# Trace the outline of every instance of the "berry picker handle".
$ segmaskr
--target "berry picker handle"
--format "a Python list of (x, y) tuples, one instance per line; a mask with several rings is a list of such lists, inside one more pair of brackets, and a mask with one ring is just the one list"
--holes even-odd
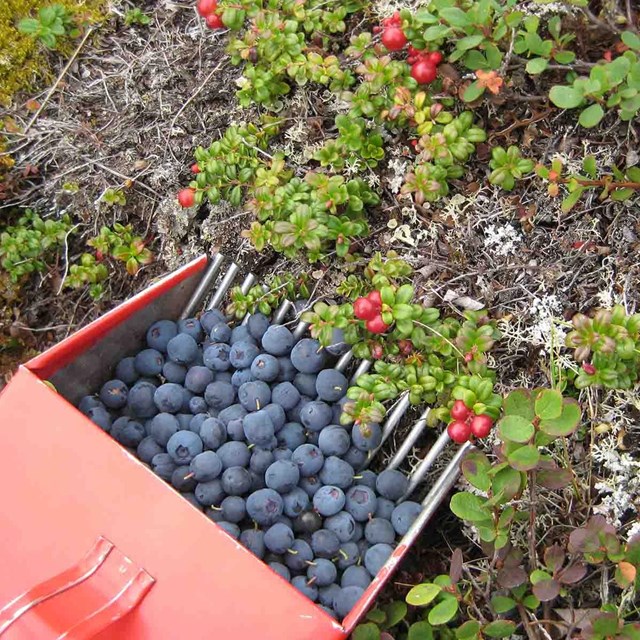
[[(120, 551), (115, 545), (100, 535), (91, 550), (78, 562), (60, 573), (37, 584), (0, 609), (0, 639), (36, 637), (40, 640), (89, 640), (136, 607), (146, 595), (154, 583), (154, 578)], [(54, 602), (52, 606), (39, 606), (49, 601)]]

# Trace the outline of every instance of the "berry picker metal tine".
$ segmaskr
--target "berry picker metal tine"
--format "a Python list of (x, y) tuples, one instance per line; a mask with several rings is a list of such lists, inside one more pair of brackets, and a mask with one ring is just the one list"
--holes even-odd
[(239, 266), (235, 263), (231, 263), (223, 278), (206, 308), (208, 310), (217, 308), (223, 300), (226, 293), (231, 286), (239, 270)]
[(273, 321), (274, 324), (282, 324), (291, 308), (293, 308), (293, 303), (288, 300), (284, 300), (278, 308), (274, 314)]
[(337, 362), (334, 368), (341, 372), (345, 372), (344, 371), (350, 363), (353, 358), (353, 353), (351, 349), (349, 351), (342, 355)]
[(442, 453), (449, 443), (450, 439), (446, 430), (444, 430), (432, 446), (427, 454), (410, 476), (408, 488), (404, 496), (399, 499), (398, 502), (405, 500), (416, 488), (422, 481), (429, 470), (437, 459)]
[(395, 405), (389, 413), (384, 425), (380, 444), (373, 450), (369, 452), (366, 463), (366, 466), (368, 466), (376, 454), (383, 446), (410, 406), (409, 397), (409, 393), (405, 392), (398, 400)]
[(180, 315), (180, 319), (184, 319), (190, 317), (201, 306), (202, 302), (208, 293), (219, 272), (225, 257), (221, 253), (216, 253), (211, 262), (205, 271), (200, 282), (193, 293)]
[(427, 425), (427, 418), (432, 408), (428, 407), (423, 413), (413, 427), (401, 444), (386, 468), (390, 470), (395, 470), (400, 466), (412, 449)]
[(368, 360), (362, 360), (356, 369), (353, 375), (350, 380), (350, 385), (354, 384), (360, 376), (364, 374), (371, 368), (372, 362)]

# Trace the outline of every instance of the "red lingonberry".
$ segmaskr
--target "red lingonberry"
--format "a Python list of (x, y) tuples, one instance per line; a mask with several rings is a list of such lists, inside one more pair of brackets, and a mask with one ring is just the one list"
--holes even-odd
[(466, 421), (469, 416), (470, 412), (469, 408), (465, 404), (462, 400), (456, 400), (453, 405), (450, 411), (451, 419), (461, 421)]
[(483, 438), (487, 436), (491, 431), (493, 425), (493, 421), (488, 415), (481, 414), (473, 417), (470, 422), (470, 428), (473, 435), (478, 438)]
[(366, 329), (372, 333), (380, 334), (387, 331), (389, 327), (382, 319), (382, 318), (379, 314), (372, 319), (366, 322)]
[(386, 28), (381, 38), (382, 44), (390, 51), (399, 51), (403, 49), (407, 42), (407, 39), (403, 31), (399, 27), (391, 26)]
[(178, 196), (178, 201), (180, 205), (184, 208), (189, 208), (195, 204), (195, 190), (192, 188), (186, 188), (179, 191)]
[(470, 426), (466, 423), (461, 421), (453, 421), (448, 425), (447, 430), (449, 436), (455, 443), (462, 444), (467, 442), (471, 434), (471, 430)]
[(376, 290), (372, 290), (367, 296), (367, 299), (371, 301), (378, 312), (382, 308), (382, 301), (380, 291)]
[(358, 318), (362, 320), (370, 320), (377, 316), (377, 310), (373, 304), (368, 298), (360, 297), (355, 301), (354, 306), (354, 315)]

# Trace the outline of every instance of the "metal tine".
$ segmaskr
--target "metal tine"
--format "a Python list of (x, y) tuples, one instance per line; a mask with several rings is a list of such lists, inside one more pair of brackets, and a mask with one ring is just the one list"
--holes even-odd
[(365, 466), (366, 468), (370, 464), (377, 453), (383, 446), (410, 406), (409, 393), (405, 392), (399, 399), (389, 413), (384, 425), (380, 444), (376, 448), (369, 452)]
[(356, 369), (352, 376), (350, 380), (350, 385), (355, 383), (359, 377), (367, 372), (372, 366), (372, 362), (368, 360), (362, 360)]
[(301, 322), (294, 328), (293, 335), (295, 340), (300, 340), (308, 329), (310, 325), (305, 322)]
[(336, 363), (334, 368), (341, 372), (345, 372), (344, 371), (350, 363), (353, 358), (353, 353), (351, 349), (349, 351), (342, 355)]
[(419, 464), (410, 476), (408, 488), (404, 495), (397, 502), (402, 502), (411, 494), (422, 481), (429, 470), (440, 455), (450, 442), (450, 439), (446, 430), (444, 430), (432, 446), (423, 460)]
[(216, 278), (224, 261), (224, 257), (221, 253), (216, 253), (211, 262), (205, 271), (198, 285), (180, 315), (180, 319), (185, 319), (191, 316), (201, 305), (205, 297), (206, 297)]
[(288, 300), (284, 300), (275, 312), (272, 320), (273, 324), (283, 324), (284, 320), (285, 320), (287, 315), (293, 306), (292, 302)]
[(389, 463), (385, 468), (389, 470), (395, 470), (401, 465), (412, 449), (427, 425), (427, 418), (431, 410), (430, 407), (425, 410), (401, 444)]
[(217, 308), (223, 300), (226, 293), (231, 286), (239, 270), (239, 266), (235, 263), (232, 262), (229, 266), (227, 271), (206, 308), (208, 310)]

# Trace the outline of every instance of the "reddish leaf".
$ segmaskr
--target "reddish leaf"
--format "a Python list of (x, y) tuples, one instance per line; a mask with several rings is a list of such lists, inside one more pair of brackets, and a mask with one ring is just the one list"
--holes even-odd
[(544, 553), (544, 562), (547, 568), (554, 574), (561, 568), (565, 560), (565, 553), (562, 547), (556, 544), (554, 544), (546, 549)]
[(505, 588), (514, 588), (526, 582), (528, 578), (526, 571), (521, 566), (511, 567), (506, 566), (497, 573), (497, 580), (500, 585)]
[(540, 601), (545, 602), (553, 600), (560, 593), (560, 584), (553, 579), (546, 579), (548, 580), (543, 580), (533, 585), (532, 590), (534, 594)]
[(539, 485), (546, 488), (555, 490), (564, 488), (571, 483), (572, 475), (569, 470), (557, 468), (553, 470), (542, 470), (537, 472), (536, 476), (536, 480)]
[(453, 552), (451, 559), (449, 574), (450, 578), (453, 583), (457, 583), (460, 579), (462, 574), (463, 562), (463, 555), (461, 549), (457, 548)]
[(574, 584), (580, 581), (586, 575), (587, 571), (587, 566), (583, 564), (579, 563), (571, 566), (561, 572), (558, 578), (561, 583), (566, 584)]

